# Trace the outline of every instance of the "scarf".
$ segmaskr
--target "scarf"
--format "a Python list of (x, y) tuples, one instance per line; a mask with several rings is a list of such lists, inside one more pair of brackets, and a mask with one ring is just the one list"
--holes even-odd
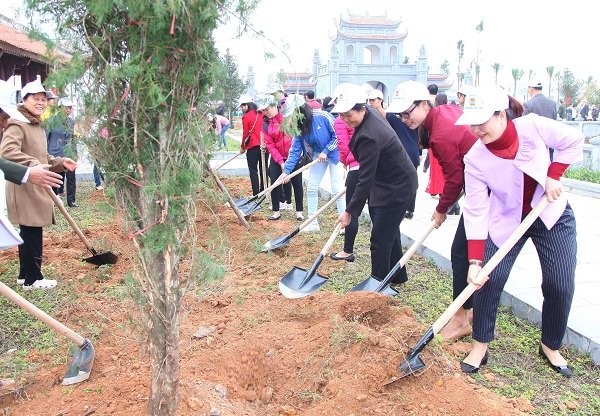
[(40, 124), (41, 122), (41, 118), (37, 117), (30, 112), (23, 104), (18, 104), (17, 108), (22, 115), (27, 118), (30, 123), (36, 125)]

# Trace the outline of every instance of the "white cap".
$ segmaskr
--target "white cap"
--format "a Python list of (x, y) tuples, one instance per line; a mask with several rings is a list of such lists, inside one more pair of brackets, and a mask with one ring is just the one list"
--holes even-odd
[(496, 111), (506, 110), (509, 106), (509, 100), (507, 92), (497, 87), (490, 88), (472, 88), (466, 97), (464, 102), (463, 113), (455, 123), (455, 125), (480, 125), (488, 121)]
[(332, 100), (336, 100), (339, 95), (342, 91), (344, 91), (348, 90), (348, 88), (356, 87), (358, 85), (346, 82), (345, 82), (337, 85), (334, 90), (332, 96)]
[(371, 99), (378, 99), (376, 98), (383, 100), (383, 92), (380, 90), (376, 89), (372, 89), (369, 93), (368, 97), (366, 98)]
[(337, 96), (335, 106), (331, 109), (331, 113), (341, 113), (346, 112), (350, 110), (358, 104), (366, 104), (367, 95), (363, 88), (353, 84), (350, 84), (344, 88), (340, 90)]
[(272, 95), (267, 95), (267, 96), (259, 100), (258, 106), (258, 110), (261, 111), (271, 106), (277, 106), (278, 102), (276, 98)]
[(24, 122), (29, 122), (18, 110), (15, 104), (16, 90), (13, 90), (6, 85), (2, 85), (0, 89), (0, 109), (6, 113), (12, 118)]
[(247, 103), (253, 102), (253, 98), (249, 95), (247, 94), (245, 94), (238, 98), (238, 106), (240, 106)]
[(285, 101), (284, 117), (289, 117), (293, 112), (295, 110), (307, 102), (304, 99), (303, 95), (299, 94), (289, 94)]
[(47, 98), (55, 98), (54, 94), (50, 91), (46, 91), (44, 87), (39, 81), (35, 80), (27, 84), (23, 87), (21, 91), (21, 96), (23, 100), (28, 94), (33, 94), (42, 92), (46, 93)]
[(72, 101), (68, 98), (62, 98), (60, 101), (60, 105), (66, 107), (73, 107), (74, 105)]
[(400, 113), (404, 112), (416, 101), (430, 101), (431, 97), (430, 93), (425, 85), (416, 81), (409, 80), (398, 84), (395, 90), (394, 94), (386, 111), (393, 113)]
[(267, 89), (266, 93), (269, 94), (274, 94), (279, 91), (284, 92), (284, 88), (281, 85), (277, 84), (272, 84), (267, 87)]

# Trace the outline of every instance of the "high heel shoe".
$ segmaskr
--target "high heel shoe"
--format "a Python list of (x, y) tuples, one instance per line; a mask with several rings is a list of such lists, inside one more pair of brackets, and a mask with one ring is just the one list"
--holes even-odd
[(567, 366), (569, 365), (564, 365), (560, 366), (556, 365), (553, 364), (545, 353), (543, 349), (541, 343), (539, 346), (539, 355), (546, 361), (547, 365), (555, 371), (568, 378), (572, 377), (573, 373), (572, 369)]
[(486, 365), (488, 361), (488, 351), (486, 351), (486, 352), (480, 363), (481, 364), (477, 367), (474, 366), (466, 363), (464, 361), (460, 363), (461, 369), (462, 371), (466, 373), (471, 374), (477, 373), (481, 366)]

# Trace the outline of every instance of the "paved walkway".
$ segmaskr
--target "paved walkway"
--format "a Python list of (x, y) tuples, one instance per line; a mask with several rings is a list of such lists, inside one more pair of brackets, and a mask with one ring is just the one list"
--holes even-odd
[[(578, 258), (576, 274), (576, 288), (566, 336), (564, 341), (565, 345), (573, 345), (581, 351), (589, 352), (596, 363), (600, 364), (600, 276), (600, 228), (598, 219), (600, 215), (600, 199), (567, 192), (568, 199), (576, 215), (578, 235)], [(511, 307), (514, 314), (540, 326), (542, 297), (540, 286), (541, 282), (541, 269), (535, 248), (529, 241), (518, 258), (512, 271), (501, 300), (503, 304)], [(427, 182), (428, 175), (419, 169), (419, 187), (414, 219), (402, 221), (401, 228), (404, 244), (410, 244), (426, 230), (430, 222), (431, 215), (438, 201), (424, 192)], [(458, 222), (458, 216), (449, 216), (440, 229), (432, 231), (418, 252), (432, 259), (442, 269), (450, 271), (450, 247)], [(240, 156), (220, 170), (222, 175), (247, 175), (246, 160)], [(211, 163), (213, 167), (234, 153), (217, 153)], [(331, 189), (328, 182), (328, 175), (325, 175), (322, 185), (323, 193), (328, 194)]]

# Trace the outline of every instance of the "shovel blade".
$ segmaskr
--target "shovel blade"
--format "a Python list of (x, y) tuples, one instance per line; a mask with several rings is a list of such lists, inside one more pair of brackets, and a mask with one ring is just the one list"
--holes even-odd
[(287, 245), (290, 239), (291, 238), (287, 235), (285, 236), (277, 237), (271, 240), (264, 244), (262, 249), (261, 252), (266, 252), (275, 250), (283, 247)]
[(378, 292), (390, 296), (395, 296), (399, 294), (399, 292), (388, 284), (381, 288), (381, 281), (377, 279), (372, 276), (366, 279), (352, 288), (349, 292), (360, 291), (365, 291)]
[(107, 264), (116, 264), (118, 257), (114, 253), (110, 252), (103, 252), (94, 254), (94, 255), (84, 259), (87, 262), (95, 265), (100, 266)]
[(319, 290), (322, 285), (328, 281), (329, 279), (316, 273), (311, 276), (307, 280), (307, 270), (298, 267), (294, 267), (291, 271), (286, 274), (279, 282), (279, 288), (284, 297), (292, 299), (305, 297)]
[(245, 216), (243, 217), (247, 217), (260, 210), (262, 200), (259, 200), (248, 204), (241, 207), (239, 207), (240, 212)]
[(64, 378), (63, 377), (62, 385), (70, 385), (82, 382), (89, 378), (95, 357), (95, 351), (93, 346), (89, 340), (85, 339), (84, 343), (75, 351), (68, 364), (67, 371)]

